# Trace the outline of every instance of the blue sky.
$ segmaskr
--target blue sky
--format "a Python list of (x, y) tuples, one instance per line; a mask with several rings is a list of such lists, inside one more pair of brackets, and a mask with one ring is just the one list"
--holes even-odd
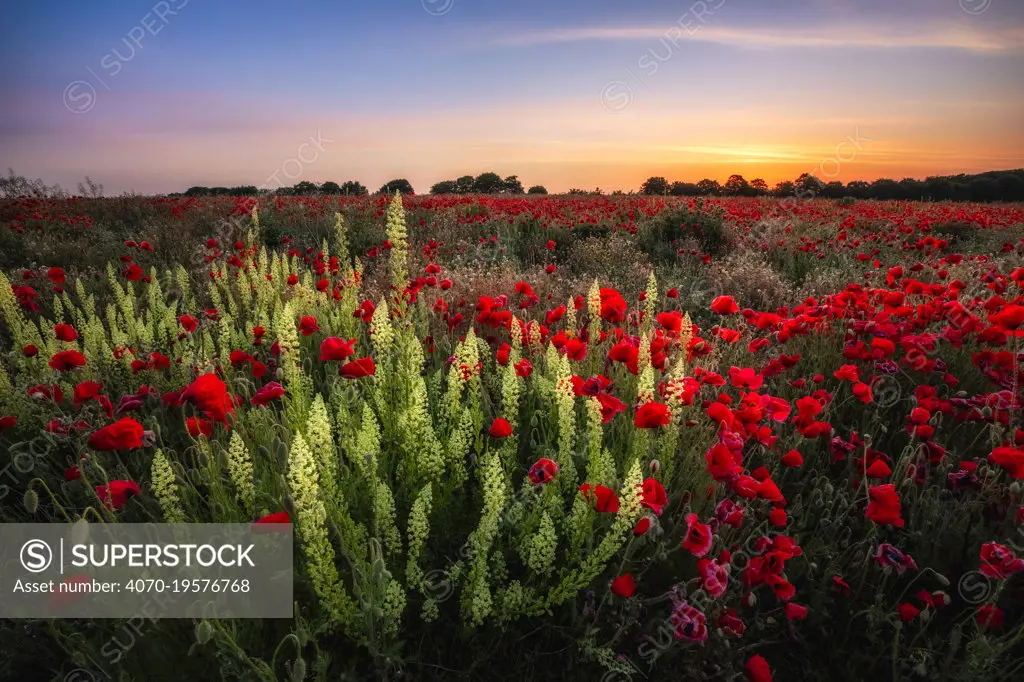
[(126, 0), (109, 3), (33, 2), (5, 8), (0, 79), (0, 164), (71, 187), (87, 173), (110, 191), (167, 192), (198, 184), (246, 184), (357, 179), (373, 188), (394, 177), (408, 177), (420, 192), (441, 179), (490, 169), (559, 191), (573, 186), (632, 189), (653, 173), (690, 181), (738, 172), (774, 182), (819, 168), (837, 180), (1024, 167), (1024, 3), (1007, 0), (813, 0), (779, 3), (760, 0), (508, 2), (486, 0), (320, 1)]

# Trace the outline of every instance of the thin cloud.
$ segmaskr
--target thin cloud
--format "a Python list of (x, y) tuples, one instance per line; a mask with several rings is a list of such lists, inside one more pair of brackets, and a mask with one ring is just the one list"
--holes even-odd
[(1024, 27), (993, 28), (983, 31), (960, 26), (920, 25), (909, 27), (887, 26), (842, 25), (819, 27), (800, 27), (732, 28), (716, 25), (711, 20), (705, 26), (688, 19), (679, 25), (616, 27), (575, 27), (525, 30), (500, 37), (497, 42), (511, 46), (523, 46), (591, 41), (622, 41), (667, 40), (680, 43), (690, 40), (753, 48), (934, 48), (986, 53), (1019, 52), (1024, 44)]

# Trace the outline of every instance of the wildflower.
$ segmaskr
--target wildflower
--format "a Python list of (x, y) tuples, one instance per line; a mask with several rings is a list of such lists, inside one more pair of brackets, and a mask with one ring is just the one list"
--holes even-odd
[(508, 421), (501, 417), (497, 417), (492, 423), (488, 432), (491, 437), (502, 439), (506, 438), (512, 434), (512, 428)]
[(366, 357), (354, 361), (348, 362), (340, 368), (339, 372), (342, 377), (351, 379), (360, 378), (375, 374), (375, 366), (372, 357)]
[(597, 512), (616, 513), (619, 509), (619, 501), (613, 490), (602, 485), (593, 485), (589, 483), (585, 483), (579, 487), (580, 492), (583, 493), (585, 499), (589, 502), (594, 504)]
[(865, 513), (868, 518), (881, 525), (891, 525), (901, 529), (904, 525), (904, 521), (901, 517), (901, 503), (894, 484), (885, 484), (880, 486), (869, 488), (870, 501)]
[(977, 608), (975, 612), (975, 621), (980, 625), (989, 629), (996, 630), (1002, 629), (1004, 622), (1004, 612), (998, 607), (992, 604), (986, 604)]
[(635, 592), (636, 587), (634, 579), (631, 574), (627, 573), (612, 580), (611, 587), (612, 592), (618, 596), (625, 598), (631, 598)]
[(55, 370), (60, 371), (68, 371), (85, 365), (87, 361), (85, 355), (76, 350), (66, 350), (55, 353), (51, 358), (48, 365)]
[(645, 429), (662, 427), (668, 425), (671, 420), (671, 414), (668, 406), (661, 403), (653, 402), (649, 402), (642, 405), (638, 408), (634, 421), (636, 427)]
[(250, 400), (250, 404), (265, 407), (272, 401), (283, 396), (286, 392), (282, 385), (276, 382), (270, 382), (258, 390)]
[(694, 513), (686, 514), (685, 520), (687, 527), (686, 533), (681, 543), (683, 547), (691, 552), (695, 557), (700, 558), (704, 556), (710, 551), (712, 543), (712, 534), (709, 526), (700, 522), (698, 515)]
[(132, 496), (140, 494), (140, 488), (138, 484), (130, 480), (115, 480), (110, 482), (109, 485), (99, 485), (95, 487), (96, 493), (102, 502), (110, 508), (114, 510), (118, 510), (122, 508)]
[(875, 560), (883, 567), (894, 567), (898, 575), (902, 575), (908, 569), (918, 569), (916, 563), (911, 556), (903, 552), (894, 546), (888, 543), (880, 543), (874, 555)]
[(300, 333), (304, 336), (309, 336), (320, 330), (316, 317), (312, 316), (302, 316), (300, 321), (299, 328)]
[(94, 432), (88, 439), (89, 448), (100, 451), (109, 451), (139, 448), (143, 446), (143, 425), (128, 416)]
[(703, 589), (713, 598), (717, 599), (724, 594), (727, 588), (729, 574), (726, 566), (721, 564), (716, 559), (700, 558), (697, 565), (698, 574), (701, 576)]
[(702, 642), (706, 640), (708, 635), (705, 614), (684, 601), (680, 601), (674, 606), (671, 616), (671, 621), (674, 628), (674, 637), (678, 640), (683, 640), (693, 642)]
[(634, 528), (633, 531), (634, 536), (642, 536), (647, 533), (651, 526), (651, 519), (646, 516), (641, 518)]
[(981, 566), (979, 570), (984, 576), (995, 579), (1005, 579), (1016, 573), (1024, 571), (1024, 558), (1017, 558), (1009, 548), (993, 542), (982, 544), (980, 554)]
[(772, 682), (772, 675), (771, 670), (767, 662), (760, 654), (750, 657), (744, 666), (745, 675), (750, 682)]
[(710, 307), (712, 311), (720, 315), (730, 315), (739, 312), (739, 308), (735, 300), (732, 296), (717, 296), (712, 302)]
[(197, 417), (190, 417), (186, 419), (186, 428), (189, 434), (193, 438), (197, 438), (201, 435), (209, 439), (212, 437), (212, 423), (207, 420)]
[(178, 320), (185, 332), (190, 333), (194, 332), (198, 327), (198, 321), (195, 317), (186, 314), (179, 317)]
[(346, 340), (335, 337), (328, 337), (321, 342), (320, 351), (320, 361), (344, 361), (354, 353), (355, 338), (346, 341)]
[(652, 510), (657, 516), (661, 515), (667, 503), (667, 496), (662, 484), (653, 478), (648, 478), (643, 481), (642, 488), (642, 498), (641, 505)]
[(545, 458), (541, 458), (530, 467), (528, 474), (528, 478), (534, 486), (542, 485), (553, 480), (559, 469), (558, 465), (550, 459)]
[(206, 413), (209, 418), (217, 422), (226, 422), (227, 414), (234, 412), (234, 402), (228, 394), (226, 384), (212, 372), (200, 376), (180, 393), (180, 402), (191, 402)]
[(72, 342), (79, 338), (79, 335), (73, 326), (68, 324), (59, 323), (54, 326), (54, 332), (57, 339), (66, 342)]

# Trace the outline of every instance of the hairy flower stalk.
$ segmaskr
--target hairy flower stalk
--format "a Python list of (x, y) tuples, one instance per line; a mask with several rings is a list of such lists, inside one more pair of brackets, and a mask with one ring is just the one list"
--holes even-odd
[(480, 479), (483, 490), (483, 505), (479, 523), (469, 539), (469, 557), (471, 564), (462, 598), (462, 614), (468, 624), (474, 627), (478, 626), (492, 613), (493, 605), (491, 586), (489, 580), (489, 566), (488, 561), (492, 545), (498, 530), (501, 512), (504, 506), (506, 494), (505, 475), (502, 469), (500, 459), (492, 453), (482, 456)]
[(560, 468), (559, 481), (562, 490), (567, 491), (573, 490), (579, 484), (574, 461), (575, 454), (576, 417), (575, 412), (575, 395), (571, 379), (571, 372), (567, 357), (562, 356), (557, 360), (558, 364), (557, 381), (555, 391), (558, 419), (558, 455), (557, 462)]
[(247, 514), (251, 516), (254, 512), (255, 498), (255, 487), (253, 461), (242, 438), (237, 431), (232, 431), (228, 451), (228, 471), (235, 488), (236, 498)]
[(288, 391), (288, 417), (294, 428), (304, 425), (307, 415), (313, 389), (312, 380), (303, 373), (301, 365), (301, 348), (296, 327), (294, 310), (289, 300), (276, 321), (276, 332), (280, 356), (279, 361), (283, 376), (282, 383)]
[(541, 516), (539, 526), (536, 531), (528, 536), (527, 546), (524, 558), (524, 562), (529, 569), (540, 577), (547, 577), (553, 572), (558, 540), (554, 524), (549, 514), (545, 511)]
[(151, 475), (154, 494), (160, 505), (166, 523), (186, 523), (186, 517), (182, 507), (178, 491), (178, 485), (174, 474), (169, 462), (162, 449), (158, 449), (154, 454), (151, 467)]
[(413, 503), (409, 515), (407, 525), (407, 536), (408, 554), (406, 568), (406, 582), (409, 587), (415, 589), (423, 589), (422, 582), (424, 578), (423, 570), (420, 564), (422, 552), (429, 537), (430, 525), (429, 519), (432, 509), (433, 496), (431, 483), (427, 483), (420, 491)]
[(658, 300), (658, 290), (656, 278), (653, 270), (649, 275), (644, 302), (644, 309), (640, 327), (642, 334), (650, 335), (652, 333), (656, 312)]
[(572, 598), (581, 590), (586, 588), (594, 579), (604, 571), (608, 563), (622, 547), (628, 533), (634, 526), (640, 515), (641, 508), (643, 481), (642, 467), (639, 459), (634, 459), (630, 465), (619, 496), (620, 506), (612, 526), (597, 547), (587, 555), (580, 567), (565, 571), (559, 584), (550, 591), (545, 600), (536, 604), (530, 611), (539, 614)]
[(396, 191), (395, 196), (389, 204), (386, 213), (386, 232), (387, 238), (391, 245), (389, 263), (393, 287), (400, 303), (400, 312), (404, 312), (406, 303), (402, 294), (409, 282), (408, 263), (408, 246), (405, 213), (402, 203), (401, 195)]
[(589, 346), (595, 346), (600, 343), (601, 321), (600, 314), (601, 306), (600, 286), (596, 278), (588, 293), (587, 304), (589, 321), (588, 326)]
[(332, 246), (333, 254), (337, 257), (339, 262), (348, 266), (350, 255), (348, 246), (347, 231), (343, 216), (340, 212), (336, 212)]
[(322, 500), (315, 459), (302, 435), (296, 434), (289, 455), (288, 482), (296, 512), (295, 526), (297, 535), (307, 560), (306, 567), (322, 608), (329, 614), (333, 621), (350, 628), (355, 616), (355, 604), (341, 583), (335, 563), (335, 554), (328, 537), (326, 522), (326, 510)]
[(309, 446), (316, 458), (319, 478), (325, 502), (329, 513), (338, 506), (340, 495), (338, 485), (338, 461), (335, 450), (330, 420), (325, 403), (321, 394), (317, 394), (313, 401), (306, 425), (305, 435)]

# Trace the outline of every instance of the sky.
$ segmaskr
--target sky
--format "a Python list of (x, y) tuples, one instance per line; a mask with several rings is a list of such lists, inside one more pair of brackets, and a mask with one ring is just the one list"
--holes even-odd
[(632, 0), (273, 0), (120, 0), (104, 3), (38, 1), (1, 4), (0, 15), (0, 167), (73, 189), (86, 175), (103, 184), (107, 194), (177, 192), (192, 186), (256, 185), (272, 189), (298, 181), (357, 180), (374, 190), (389, 179), (405, 177), (422, 194), (436, 181), (492, 170), (556, 192), (572, 188), (635, 191), (649, 175), (691, 182), (707, 177), (724, 181), (733, 172), (775, 183), (809, 171), (826, 181), (913, 177), (1024, 167), (1024, 3), (1019, 0)]

